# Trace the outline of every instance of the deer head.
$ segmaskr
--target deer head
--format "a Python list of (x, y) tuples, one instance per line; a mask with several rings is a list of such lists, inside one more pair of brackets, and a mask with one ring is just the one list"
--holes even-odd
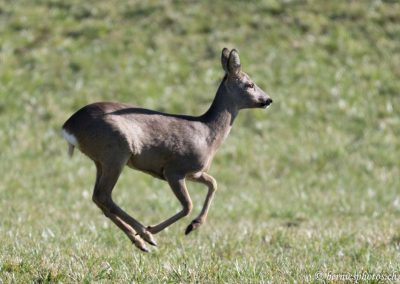
[(226, 47), (222, 51), (221, 59), (221, 63), (224, 70), (226, 74), (226, 79), (224, 83), (228, 94), (235, 103), (239, 109), (248, 108), (265, 108), (269, 106), (273, 101), (265, 92), (254, 83), (249, 76), (241, 70), (240, 58), (238, 52), (234, 49), (230, 52)]

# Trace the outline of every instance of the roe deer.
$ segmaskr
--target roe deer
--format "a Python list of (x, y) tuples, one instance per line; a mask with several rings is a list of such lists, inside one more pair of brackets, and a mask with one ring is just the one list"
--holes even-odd
[[(224, 48), (222, 52), (221, 61), (225, 74), (210, 108), (200, 117), (168, 114), (115, 102), (99, 102), (88, 105), (79, 110), (66, 121), (62, 128), (63, 134), (69, 145), (69, 154), (73, 155), (74, 146), (94, 161), (97, 171), (93, 195), (93, 200), (106, 216), (112, 220), (141, 251), (148, 251), (144, 241), (157, 246), (152, 236), (190, 213), (192, 209), (192, 202), (185, 184), (186, 179), (206, 185), (208, 190), (201, 212), (188, 226), (184, 233), (188, 234), (205, 222), (210, 205), (217, 187), (216, 180), (207, 173), (215, 153), (227, 136), (240, 109), (247, 108), (265, 108), (272, 103), (272, 99), (251, 80), (248, 75), (241, 71), (240, 59), (237, 51)], [(157, 225), (146, 227), (122, 210), (112, 199), (112, 191), (125, 165), (166, 181), (181, 204), (181, 211)]]

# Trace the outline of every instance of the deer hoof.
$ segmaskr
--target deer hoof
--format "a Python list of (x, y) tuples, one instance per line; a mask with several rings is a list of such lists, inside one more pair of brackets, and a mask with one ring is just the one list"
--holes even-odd
[(194, 220), (188, 225), (188, 226), (185, 231), (185, 235), (187, 235), (191, 232), (199, 227), (202, 223), (200, 221)]
[(145, 247), (138, 247), (142, 252), (149, 253), (150, 251), (147, 247), (143, 246)]
[(157, 243), (154, 238), (152, 234), (148, 231), (145, 231), (139, 235), (143, 238), (141, 239), (143, 239), (147, 242), (153, 246), (157, 246)]
[(133, 242), (134, 245), (142, 251), (147, 253), (150, 252), (148, 248), (146, 246), (142, 239), (141, 239), (137, 237)]

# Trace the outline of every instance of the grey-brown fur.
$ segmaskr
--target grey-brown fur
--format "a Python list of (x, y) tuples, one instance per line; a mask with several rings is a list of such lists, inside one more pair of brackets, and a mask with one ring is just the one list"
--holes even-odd
[[(205, 184), (208, 188), (208, 193), (201, 212), (186, 229), (186, 234), (199, 227), (206, 219), (209, 207), (217, 186), (215, 179), (207, 174), (215, 153), (228, 134), (236, 116), (241, 108), (264, 108), (273, 102), (241, 69), (239, 56), (236, 50), (229, 51), (225, 47), (220, 58), (225, 74), (212, 104), (206, 113), (198, 117), (167, 114), (120, 103), (110, 102), (103, 102), (87, 105), (71, 116), (63, 126), (65, 132), (75, 137), (79, 150), (95, 162), (97, 173), (93, 196), (93, 200), (100, 208), (131, 240), (140, 249), (147, 251), (144, 241), (156, 246), (152, 236), (191, 212), (192, 203), (185, 184), (186, 179)], [(113, 202), (111, 192), (122, 170), (125, 165), (167, 181), (181, 204), (183, 210), (157, 225), (146, 227), (130, 216)], [(70, 153), (74, 146), (69, 142)]]

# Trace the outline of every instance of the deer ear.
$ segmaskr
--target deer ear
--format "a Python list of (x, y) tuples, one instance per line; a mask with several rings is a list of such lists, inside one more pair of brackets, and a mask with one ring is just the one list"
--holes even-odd
[(230, 52), (227, 48), (223, 48), (221, 55), (221, 63), (222, 67), (227, 74), (228, 72), (228, 63)]
[(239, 55), (237, 50), (235, 49), (233, 49), (230, 53), (228, 61), (228, 73), (230, 74), (237, 75), (241, 71), (241, 67)]

